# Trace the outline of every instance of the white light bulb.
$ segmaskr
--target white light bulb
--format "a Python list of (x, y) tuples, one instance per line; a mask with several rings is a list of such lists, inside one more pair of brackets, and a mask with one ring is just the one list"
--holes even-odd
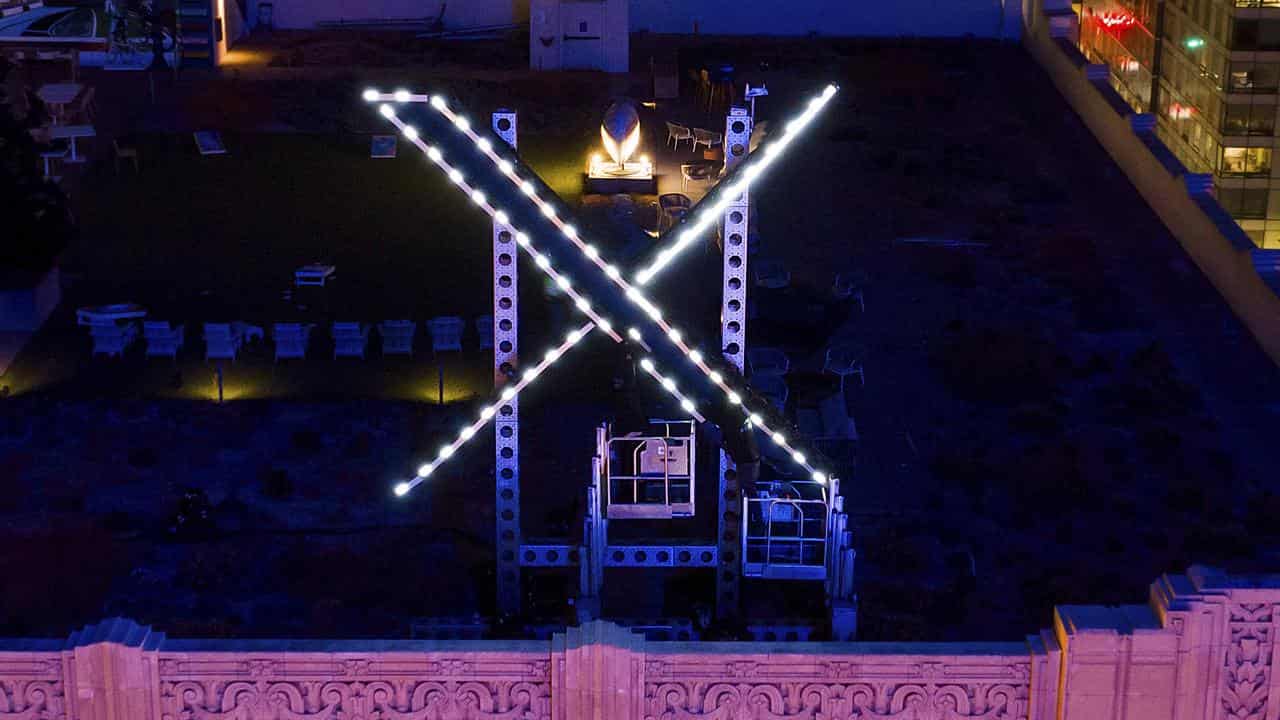
[(757, 426), (762, 425), (763, 421), (762, 417), (759, 414), (753, 413), (749, 416), (748, 420), (751, 424)]
[(641, 367), (647, 372), (652, 372), (654, 369), (654, 365), (651, 359), (647, 358), (641, 359)]
[(583, 249), (584, 254), (590, 259), (594, 261), (599, 258), (599, 253), (596, 247), (593, 245), (587, 244)]
[(721, 374), (716, 371), (709, 372), (709, 379), (714, 383), (718, 385), (722, 382), (723, 378), (722, 378)]
[(461, 184), (463, 180), (463, 176), (460, 171), (455, 168), (450, 170), (448, 174), (449, 179), (456, 184)]
[(511, 175), (514, 169), (511, 163), (504, 159), (498, 162), (498, 167), (503, 174), (507, 175)]
[(439, 111), (446, 109), (446, 102), (442, 96), (437, 95), (430, 98), (430, 103), (432, 107)]
[(694, 412), (695, 407), (693, 402), (686, 398), (681, 402), (681, 406), (684, 411), (690, 413)]
[(417, 473), (418, 477), (426, 477), (430, 475), (433, 470), (433, 466), (430, 464), (424, 464), (418, 468)]
[(626, 288), (625, 295), (631, 302), (638, 305), (642, 303), (643, 297), (638, 290), (633, 286)]
[(438, 148), (433, 146), (428, 149), (427, 154), (429, 158), (434, 162), (440, 162), (442, 159), (442, 154)]
[(810, 101), (808, 106), (810, 111), (817, 111), (822, 107), (823, 103), (822, 99), (819, 98), (815, 98)]
[(494, 221), (501, 225), (506, 225), (509, 220), (508, 214), (500, 210), (494, 213)]
[(702, 354), (697, 350), (691, 350), (688, 356), (690, 360), (696, 364), (700, 364), (702, 362), (703, 358)]
[(741, 402), (741, 398), (739, 394), (735, 392), (730, 392), (728, 395), (728, 399), (731, 404), (735, 405), (739, 405)]
[(616, 266), (612, 265), (607, 265), (605, 268), (605, 272), (607, 276), (611, 279), (616, 280), (620, 277), (620, 272)]
[(486, 198), (484, 193), (479, 190), (473, 190), (470, 197), (475, 204), (480, 205), (484, 205)]
[(417, 129), (410, 125), (406, 125), (402, 131), (405, 137), (412, 141), (418, 139), (418, 134)]
[(668, 338), (674, 343), (681, 343), (682, 335), (678, 329), (672, 328), (668, 333)]
[(457, 128), (463, 132), (467, 131), (470, 127), (469, 121), (463, 116), (460, 115), (455, 117), (454, 123)]
[(829, 84), (823, 91), (823, 97), (828, 99), (834, 95), (838, 90), (837, 86), (833, 84)]
[(590, 312), (590, 303), (584, 298), (580, 297), (574, 302), (577, 309), (584, 313)]
[(555, 281), (557, 286), (562, 290), (568, 290), (570, 287), (570, 283), (568, 279), (564, 276), (558, 276)]
[(460, 433), (460, 437), (464, 442), (471, 439), (474, 435), (475, 431), (472, 426), (464, 427)]
[(446, 445), (441, 448), (439, 452), (439, 457), (443, 459), (447, 459), (454, 454), (454, 449), (452, 445)]
[(487, 153), (492, 149), (492, 145), (488, 139), (481, 137), (476, 140), (476, 145), (482, 152)]
[(825, 483), (827, 479), (826, 475), (820, 471), (814, 471), (811, 476), (813, 481), (820, 483)]
[(675, 392), (675, 385), (674, 381), (669, 378), (664, 377), (661, 381), (663, 388), (670, 392)]
[(510, 400), (516, 395), (516, 391), (512, 388), (508, 387), (509, 388), (504, 389), (501, 395), (503, 400)]
[(390, 105), (384, 104), (379, 107), (379, 111), (383, 116), (387, 118), (391, 118), (395, 116), (394, 109)]
[(649, 280), (651, 276), (651, 272), (647, 269), (636, 275), (635, 282), (640, 285), (645, 285)]
[(540, 373), (539, 369), (537, 367), (529, 369), (525, 372), (524, 377), (525, 379), (530, 381), (536, 378)]
[(539, 254), (535, 258), (535, 264), (541, 269), (545, 270), (550, 267), (550, 263), (545, 256)]
[(783, 434), (779, 432), (775, 432), (772, 436), (772, 440), (775, 444), (782, 445), (786, 445), (786, 438)]
[(527, 247), (530, 241), (528, 235), (522, 232), (517, 232), (516, 236), (516, 240), (519, 245), (523, 247)]
[(602, 318), (598, 320), (597, 324), (600, 330), (601, 330), (607, 334), (612, 332), (612, 326), (610, 322)]
[(369, 88), (364, 91), (362, 95), (363, 100), (367, 102), (373, 102), (379, 99), (379, 94), (377, 90), (373, 88)]
[(556, 214), (555, 208), (549, 203), (544, 203), (541, 208), (542, 214), (548, 218), (554, 218)]
[(804, 454), (798, 451), (794, 451), (792, 455), (793, 461), (797, 463), (802, 465), (805, 463), (806, 457)]
[(411, 488), (408, 482), (402, 482), (397, 484), (394, 488), (394, 492), (397, 497), (401, 497), (408, 493)]
[(656, 322), (662, 322), (662, 314), (656, 306), (646, 302), (647, 307), (646, 309), (650, 318)]
[(572, 225), (566, 225), (561, 228), (563, 234), (568, 238), (572, 239), (577, 237), (577, 233), (576, 228)]
[(534, 195), (535, 189), (532, 183), (528, 181), (521, 182), (520, 188), (523, 194), (531, 197)]
[(495, 415), (495, 408), (491, 406), (487, 406), (481, 410), (481, 418), (486, 421), (490, 419)]
[(410, 99), (410, 93), (406, 90), (401, 89), (395, 91), (393, 96), (395, 101), (399, 103), (407, 103)]
[(574, 330), (567, 334), (566, 340), (568, 345), (576, 344), (582, 337), (581, 333), (577, 330)]
[(637, 328), (633, 327), (627, 331), (628, 336), (633, 340), (638, 341), (640, 340), (642, 336), (640, 332)]
[(546, 352), (544, 356), (544, 360), (549, 364), (555, 361), (560, 353), (555, 349), (551, 349)]

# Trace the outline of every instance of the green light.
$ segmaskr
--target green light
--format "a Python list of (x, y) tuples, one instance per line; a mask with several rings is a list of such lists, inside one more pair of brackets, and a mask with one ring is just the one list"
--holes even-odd
[(1188, 49), (1193, 50), (1201, 48), (1205, 45), (1205, 40), (1200, 37), (1191, 37), (1184, 40), (1184, 46)]

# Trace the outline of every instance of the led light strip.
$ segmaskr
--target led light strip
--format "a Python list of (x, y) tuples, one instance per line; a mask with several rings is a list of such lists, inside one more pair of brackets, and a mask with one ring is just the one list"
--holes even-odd
[(651, 358), (645, 357), (640, 362), (641, 368), (658, 382), (664, 389), (678, 400), (682, 409), (690, 414), (700, 422), (705, 422), (705, 418), (698, 413), (695, 405), (691, 399), (680, 392), (675, 384), (674, 380), (661, 374), (657, 369)]
[[(749, 412), (738, 393), (732, 390), (721, 375), (706, 364), (701, 353), (684, 343), (682, 333), (665, 321), (660, 309), (637, 288), (626, 281), (616, 267), (604, 261), (595, 247), (583, 241), (574, 227), (559, 218), (553, 205), (539, 197), (532, 183), (519, 178), (510, 162), (498, 156), (489, 140), (476, 134), (466, 118), (451, 111), (442, 97), (410, 93), (402, 90), (387, 94), (370, 89), (362, 96), (368, 102), (385, 101), (426, 103), (443, 115), (498, 167), (499, 171), (521, 190), (558, 229), (592, 262), (623, 291), (626, 297), (649, 317), (704, 375), (723, 392), (731, 405), (742, 407), (748, 424), (762, 430), (817, 482), (825, 482), (828, 475), (811, 465), (804, 454), (790, 444), (784, 434), (769, 427), (759, 414)], [(413, 127), (402, 122), (390, 105), (382, 104), (378, 110), (436, 164), (446, 171), (453, 182), (470, 195), (474, 202), (502, 224), (507, 222), (507, 215), (489, 205), (483, 193), (467, 184), (459, 171), (444, 161), (441, 152), (421, 140)], [(575, 300), (575, 305), (616, 341), (621, 341), (608, 322), (593, 312), (588, 301), (573, 290), (568, 280), (556, 274), (545, 257), (533, 250), (527, 235), (517, 232), (516, 241), (534, 253), (535, 263)], [(835, 85), (829, 85), (819, 97), (813, 99), (805, 113), (789, 124), (783, 138), (771, 144), (772, 153), (766, 151), (767, 156), (776, 157), (836, 92)], [(665, 261), (660, 257), (650, 268), (650, 276), (664, 268), (675, 255), (669, 250)], [(766, 162), (747, 168), (743, 182), (755, 180)], [(631, 339), (648, 348), (639, 329), (632, 328), (627, 332)], [(717, 215), (709, 211), (698, 223), (704, 226)], [(746, 188), (735, 188), (721, 199), (734, 198)], [(689, 398), (678, 394), (682, 407), (693, 404)], [(572, 347), (580, 337), (566, 347)], [(682, 234), (681, 243), (688, 235)], [(678, 241), (675, 252), (681, 247)]]
[(751, 162), (743, 169), (741, 178), (726, 188), (710, 208), (697, 208), (697, 220), (687, 227), (682, 225), (676, 242), (659, 252), (653, 263), (636, 274), (635, 281), (642, 286), (646, 284), (681, 252), (696, 241), (699, 235), (718, 219), (728, 205), (750, 188), (751, 184), (767, 169), (812, 121), (838, 91), (837, 85), (829, 84), (819, 96), (813, 98), (804, 112), (788, 123), (782, 137), (765, 145), (763, 160)]
[(475, 436), (477, 432), (495, 417), (502, 403), (513, 398), (536, 379), (593, 329), (593, 324), (589, 322), (569, 333), (561, 344), (549, 350), (538, 364), (524, 372), (517, 383), (504, 389), (500, 395), (500, 400), (484, 407), (481, 411), (478, 419), (462, 429), (458, 436), (454, 441), (440, 449), (435, 459), (419, 467), (416, 476), (411, 480), (399, 483), (394, 488), (395, 495), (403, 496), (423, 482), (444, 462), (454, 455), (460, 447)]

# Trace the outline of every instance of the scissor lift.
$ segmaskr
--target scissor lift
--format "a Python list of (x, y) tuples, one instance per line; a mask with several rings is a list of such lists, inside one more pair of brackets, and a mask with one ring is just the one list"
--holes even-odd
[(667, 519), (693, 516), (695, 504), (694, 494), (696, 470), (696, 436), (693, 420), (651, 421), (648, 433), (635, 432), (607, 438), (604, 456), (607, 496), (606, 516), (611, 519)]

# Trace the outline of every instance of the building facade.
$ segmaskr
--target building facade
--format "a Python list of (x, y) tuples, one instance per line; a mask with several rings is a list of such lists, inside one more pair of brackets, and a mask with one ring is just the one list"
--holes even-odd
[(1084, 0), (1080, 8), (1079, 42), (1082, 53), (1091, 61), (1109, 66), (1113, 88), (1136, 110), (1156, 116), (1156, 134), (1191, 172), (1213, 174), (1218, 200), (1259, 248), (1280, 250), (1280, 163), (1273, 161), (1276, 139), (1276, 119), (1280, 104), (1280, 0)]

